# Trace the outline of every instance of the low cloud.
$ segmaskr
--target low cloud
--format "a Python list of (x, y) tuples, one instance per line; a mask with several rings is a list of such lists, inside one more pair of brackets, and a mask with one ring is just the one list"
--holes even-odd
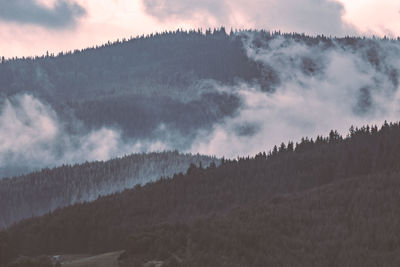
[(64, 164), (70, 164), (98, 160), (106, 160), (118, 156), (135, 152), (160, 151), (168, 148), (163, 142), (155, 140), (123, 140), (121, 132), (117, 129), (104, 127), (89, 132), (74, 126), (72, 131), (68, 130), (73, 123), (79, 126), (80, 122), (72, 122), (68, 125), (60, 120), (55, 112), (50, 106), (29, 94), (23, 94), (9, 98), (3, 99), (0, 108), (0, 177), (15, 175), (46, 167), (52, 167)]
[(398, 42), (373, 40), (356, 49), (335, 43), (328, 47), (323, 44), (307, 45), (302, 42), (279, 37), (261, 46), (255, 45), (251, 34), (245, 45), (249, 58), (263, 65), (266, 70), (277, 76), (275, 82), (267, 84), (258, 83), (252, 84), (243, 83), (233, 87), (227, 87), (215, 84), (217, 90), (234, 92), (241, 98), (243, 103), (238, 116), (230, 118), (215, 126), (213, 131), (200, 133), (190, 150), (202, 153), (233, 158), (238, 156), (253, 155), (261, 151), (268, 151), (275, 145), (289, 141), (298, 141), (303, 137), (315, 137), (322, 134), (327, 135), (331, 129), (336, 129), (345, 135), (351, 125), (360, 126), (367, 124), (381, 125), (385, 120), (398, 121), (400, 117), (400, 92), (399, 87), (400, 59), (400, 46)]
[(224, 25), (229, 27), (246, 28), (250, 27), (263, 28), (293, 32), (304, 32), (310, 34), (322, 34), (340, 36), (353, 34), (357, 33), (355, 27), (349, 24), (342, 19), (345, 11), (343, 4), (333, 0), (302, 0), (298, 1), (284, 0), (275, 0), (253, 1), (237, 0), (229, 1), (225, 0), (207, 1), (197, 1), (175, 0), (171, 1), (163, 0), (143, 0), (143, 4), (147, 13), (153, 16), (160, 21), (164, 21), (168, 19), (181, 21), (200, 27), (209, 26)]
[(35, 25), (47, 28), (57, 29), (70, 27), (75, 25), (78, 19), (86, 14), (86, 10), (80, 5), (74, 2), (67, 0), (56, 0), (53, 5), (49, 7), (35, 0), (0, 0), (0, 20), (21, 24), (26, 24)]

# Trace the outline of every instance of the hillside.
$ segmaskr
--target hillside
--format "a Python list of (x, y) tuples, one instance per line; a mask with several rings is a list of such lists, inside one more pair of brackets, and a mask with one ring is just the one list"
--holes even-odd
[(400, 210), (399, 206), (400, 172), (364, 176), (338, 181), (328, 185), (289, 195), (281, 195), (257, 205), (238, 208), (226, 215), (216, 216), (188, 225), (177, 224), (157, 226), (137, 234), (130, 239), (128, 252), (121, 256), (121, 267), (142, 267), (144, 263), (155, 260), (163, 262), (163, 266), (218, 267), (231, 267), (280, 266), (284, 267), (353, 266), (367, 267), (378, 266), (398, 266), (400, 259), (399, 253), (400, 249)]
[[(18, 175), (43, 168), (95, 160), (105, 160), (134, 152), (153, 152), (155, 144), (161, 146), (161, 150), (176, 150), (230, 157), (254, 154), (284, 140), (295, 140), (304, 136), (312, 136), (335, 128), (342, 133), (350, 124), (359, 125), (398, 120), (398, 94), (400, 65), (397, 60), (400, 49), (400, 40), (355, 37), (331, 38), (324, 36), (308, 36), (303, 34), (248, 30), (227, 32), (222, 28), (208, 31), (183, 31), (167, 32), (121, 40), (82, 50), (38, 57), (5, 60), (0, 63), (0, 120), (4, 126), (0, 131), (5, 145), (0, 147), (0, 177)], [(115, 137), (102, 143), (109, 144), (108, 153), (98, 153), (99, 136), (103, 139)], [(50, 121), (52, 127), (43, 133), (40, 121)], [(9, 120), (7, 114), (13, 114), (13, 120)]]
[(161, 260), (173, 266), (179, 266), (176, 261), (184, 266), (263, 266), (274, 263), (284, 266), (337, 266), (336, 261), (343, 266), (375, 266), (377, 260), (388, 264), (384, 266), (396, 266), (396, 251), (400, 248), (399, 238), (392, 234), (398, 232), (400, 216), (396, 203), (399, 189), (400, 123), (384, 124), (380, 129), (374, 127), (351, 128), (349, 135), (343, 138), (333, 130), (327, 138), (319, 137), (315, 140), (306, 138), (297, 144), (289, 143), (276, 147), (268, 154), (260, 153), (253, 158), (240, 158), (236, 160), (224, 160), (220, 166), (211, 166), (205, 169), (191, 165), (186, 175), (180, 174), (110, 196), (101, 198), (91, 203), (79, 204), (59, 210), (41, 217), (25, 220), (0, 233), (3, 255), (8, 256), (7, 261), (18, 255), (101, 253), (120, 250), (128, 250), (123, 259), (130, 261), (135, 260), (138, 267), (150, 260)]
[(151, 181), (155, 181), (162, 177), (170, 177), (176, 173), (185, 172), (191, 164), (208, 166), (212, 162), (219, 165), (219, 160), (213, 157), (198, 155), (182, 154), (171, 152), (140, 154), (135, 154), (103, 162), (87, 162), (83, 164), (69, 165), (51, 169), (46, 169), (19, 177), (0, 179), (0, 229), (24, 218), (41, 215), (52, 211), (58, 208), (78, 203), (96, 200), (100, 196), (108, 195), (131, 188), (138, 184), (145, 184)]

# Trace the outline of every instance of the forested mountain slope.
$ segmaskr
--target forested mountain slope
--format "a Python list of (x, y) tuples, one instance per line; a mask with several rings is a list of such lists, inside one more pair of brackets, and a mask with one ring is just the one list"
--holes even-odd
[[(291, 140), (328, 131), (334, 126), (341, 132), (351, 124), (360, 125), (398, 119), (400, 63), (400, 40), (355, 37), (337, 38), (252, 30), (227, 32), (222, 28), (208, 31), (183, 31), (167, 32), (117, 41), (84, 50), (32, 58), (2, 60), (0, 67), (0, 121), (4, 126), (0, 130), (5, 145), (0, 147), (0, 177), (18, 175), (43, 168), (95, 160), (104, 160), (134, 152), (153, 152), (156, 143), (163, 150), (175, 150), (230, 157), (257, 153), (260, 147), (269, 148), (282, 140)], [(108, 144), (107, 153), (97, 154), (100, 136)], [(41, 121), (51, 121), (45, 132)], [(14, 136), (21, 136), (21, 142), (15, 140)]]
[(160, 177), (168, 177), (186, 171), (190, 164), (207, 166), (211, 163), (219, 164), (219, 159), (207, 156), (186, 154), (176, 152), (171, 152), (140, 154), (135, 154), (103, 162), (87, 162), (83, 164), (69, 165), (51, 169), (47, 169), (11, 179), (7, 178), (0, 180), (0, 227), (2, 228), (24, 218), (45, 214), (58, 208), (67, 206), (77, 203), (96, 200), (99, 196), (108, 195), (131, 188), (138, 184), (143, 184), (160, 179)]
[(385, 260), (388, 266), (396, 266), (397, 259), (394, 252), (399, 249), (400, 239), (391, 233), (397, 233), (400, 219), (399, 209), (395, 204), (398, 198), (400, 165), (400, 124), (384, 124), (379, 130), (376, 126), (351, 129), (348, 137), (343, 138), (333, 130), (327, 138), (304, 139), (298, 144), (289, 143), (274, 148), (269, 154), (261, 153), (252, 158), (223, 161), (219, 167), (211, 166), (205, 169), (191, 166), (186, 175), (180, 174), (110, 196), (101, 198), (91, 203), (79, 204), (55, 211), (42, 217), (25, 220), (0, 233), (3, 251), (1, 255), (7, 255), (11, 260), (19, 254), (32, 255), (68, 253), (93, 253), (127, 249), (126, 261), (136, 260), (137, 267), (150, 260), (175, 261), (171, 266), (178, 266), (175, 255), (179, 258), (181, 266), (264, 266), (275, 263), (284, 266), (306, 266), (335, 265), (336, 261), (346, 266), (375, 266), (376, 260)]

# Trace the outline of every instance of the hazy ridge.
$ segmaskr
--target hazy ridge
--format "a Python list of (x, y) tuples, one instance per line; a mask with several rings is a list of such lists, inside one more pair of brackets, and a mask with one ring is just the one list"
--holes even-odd
[(135, 154), (103, 162), (91, 162), (43, 170), (19, 177), (0, 179), (0, 227), (6, 227), (22, 219), (45, 214), (59, 208), (79, 203), (94, 201), (100, 196), (104, 196), (130, 189), (136, 185), (158, 180), (162, 177), (170, 177), (177, 173), (185, 172), (191, 164), (208, 166), (212, 162), (219, 164), (219, 158), (199, 155), (183, 154), (176, 152), (163, 152), (161, 153)]

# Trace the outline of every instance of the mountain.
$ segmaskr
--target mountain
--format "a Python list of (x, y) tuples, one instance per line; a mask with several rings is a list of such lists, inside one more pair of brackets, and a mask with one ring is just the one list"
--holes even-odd
[(19, 177), (0, 179), (0, 208), (1, 212), (0, 221), (1, 229), (22, 219), (45, 214), (58, 208), (68, 206), (77, 203), (94, 201), (100, 196), (108, 195), (132, 188), (136, 185), (158, 180), (161, 177), (170, 177), (176, 173), (185, 172), (191, 164), (208, 166), (210, 163), (219, 164), (220, 160), (214, 157), (177, 153), (179, 152), (170, 152), (139, 154), (135, 154), (103, 162), (87, 162), (83, 164), (69, 165), (51, 169), (45, 169)]
[[(398, 109), (400, 64), (396, 59), (400, 53), (400, 43), (397, 39), (350, 37), (340, 38), (248, 30), (226, 32), (224, 28), (213, 30), (167, 32), (121, 40), (90, 48), (40, 57), (3, 60), (0, 65), (0, 135), (4, 142), (0, 149), (0, 177), (19, 175), (46, 167), (108, 159), (130, 153), (173, 150), (230, 157), (255, 154), (261, 149), (266, 149), (283, 140), (296, 140), (304, 136), (313, 136), (334, 128), (343, 133), (351, 124), (359, 125), (398, 120)], [(98, 150), (99, 144), (108, 146)]]
[(120, 259), (121, 266), (143, 266), (146, 262), (161, 261), (167, 266), (266, 266), (270, 265), (291, 266), (376, 266), (377, 262), (385, 266), (397, 266), (398, 259), (400, 211), (397, 207), (400, 169), (400, 123), (386, 123), (379, 129), (375, 126), (350, 129), (348, 136), (344, 138), (335, 131), (331, 131), (328, 137), (304, 138), (298, 143), (281, 144), (268, 153), (260, 153), (255, 156), (222, 161), (220, 166), (198, 167), (191, 165), (186, 174), (179, 174), (109, 196), (100, 198), (92, 203), (83, 203), (57, 210), (41, 217), (24, 220), (0, 233), (2, 247), (3, 262), (7, 262), (20, 255), (95, 253), (126, 250)]

